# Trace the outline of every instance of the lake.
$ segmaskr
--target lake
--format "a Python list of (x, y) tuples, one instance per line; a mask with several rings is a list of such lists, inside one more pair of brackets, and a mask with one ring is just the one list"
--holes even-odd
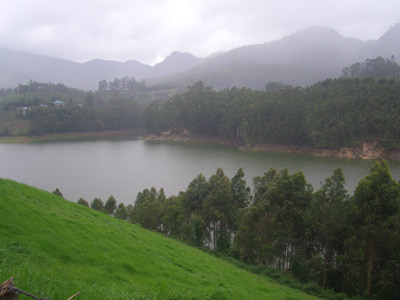
[[(287, 153), (265, 153), (243, 152), (231, 147), (217, 145), (158, 142), (148, 142), (140, 139), (120, 140), (103, 140), (55, 142), (24, 144), (0, 144), (0, 177), (16, 180), (51, 192), (59, 188), (65, 198), (75, 202), (81, 197), (90, 202), (97, 196), (105, 201), (112, 194), (118, 202), (133, 204), (139, 191), (154, 186), (157, 190), (163, 187), (167, 196), (176, 195), (180, 190), (184, 191), (192, 180), (200, 173), (209, 178), (220, 166), (230, 179), (241, 166), (244, 170), (248, 185), (252, 187), (252, 178), (265, 172), (272, 167), (278, 170), (288, 167), (290, 174), (301, 169), (316, 191), (325, 179), (332, 175), (334, 169), (340, 166), (344, 171), (347, 190), (352, 193), (360, 179), (369, 173), (374, 161), (314, 157), (310, 155)], [(393, 178), (397, 181), (400, 179), (400, 162), (389, 162)]]

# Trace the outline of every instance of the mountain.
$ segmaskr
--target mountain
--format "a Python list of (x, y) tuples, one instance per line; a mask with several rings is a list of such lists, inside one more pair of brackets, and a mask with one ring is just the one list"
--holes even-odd
[(120, 62), (97, 59), (92, 60), (85, 63), (77, 63), (66, 60), (7, 49), (0, 49), (0, 88), (4, 88), (13, 87), (20, 83), (24, 84), (30, 80), (41, 82), (46, 82), (59, 83), (69, 86), (86, 90), (90, 89), (95, 90), (100, 80), (105, 79), (109, 81), (115, 78), (119, 78), (127, 76), (139, 79), (150, 78), (158, 76), (165, 76), (192, 68), (205, 60), (186, 53), (174, 52), (163, 61), (153, 67), (134, 60), (131, 60), (124, 63)]
[(394, 55), (398, 62), (400, 58), (400, 22), (391, 27), (391, 28), (376, 41), (374, 49), (375, 53), (375, 57), (381, 56), (385, 57), (389, 57), (392, 55)]
[(153, 68), (153, 74), (152, 72), (153, 77), (164, 76), (179, 72), (195, 67), (205, 60), (204, 59), (196, 57), (189, 53), (185, 53), (174, 51), (168, 56), (160, 63), (156, 64)]
[[(196, 67), (176, 75), (169, 80), (180, 82), (189, 80), (194, 81), (202, 80), (205, 84), (220, 88), (235, 85), (256, 88), (263, 88), (268, 81), (281, 81), (286, 84), (297, 85), (308, 85), (327, 78), (340, 76), (343, 68), (356, 62), (388, 53), (395, 53), (398, 48), (389, 44), (394, 36), (389, 37), (384, 47), (377, 42), (360, 40), (344, 37), (332, 29), (321, 27), (308, 27), (280, 40), (258, 45), (244, 46), (227, 52), (207, 61)], [(400, 34), (395, 36), (400, 38)]]
[(110, 81), (116, 77), (133, 76), (137, 79), (145, 79), (148, 84), (169, 83), (177, 85), (188, 85), (200, 80), (210, 87), (221, 88), (235, 86), (239, 87), (243, 86), (262, 89), (268, 81), (280, 81), (285, 84), (305, 86), (327, 78), (340, 76), (342, 69), (355, 63), (380, 56), (387, 57), (393, 56), (400, 58), (400, 23), (396, 23), (376, 41), (364, 41), (353, 38), (344, 37), (336, 31), (330, 28), (314, 26), (300, 30), (282, 39), (262, 44), (243, 46), (224, 53), (220, 53), (204, 58), (198, 58), (188, 53), (174, 52), (163, 61), (155, 66), (149, 66), (133, 60), (124, 63), (98, 59), (83, 63), (77, 63), (59, 59), (4, 49), (0, 49), (0, 88), (14, 86), (19, 83), (25, 83), (29, 80), (58, 83), (83, 89), (97, 89), (98, 82), (103, 79)]
[(67, 85), (76, 86), (85, 90), (89, 89), (96, 90), (100, 80), (105, 79), (109, 81), (115, 78), (121, 78), (126, 76), (131, 77), (133, 76), (137, 79), (141, 79), (150, 75), (152, 70), (152, 67), (137, 61), (131, 60), (124, 63), (114, 61), (110, 61), (98, 59), (95, 59), (80, 65), (80, 69), (79, 73), (74, 75), (76, 78), (70, 78)]
[(133, 76), (143, 77), (150, 74), (151, 67), (136, 61), (129, 61), (124, 63), (113, 61), (109, 61), (98, 59), (83, 63), (77, 63), (66, 60), (23, 52), (6, 49), (0, 49), (0, 87), (6, 88), (15, 86), (20, 83), (25, 83), (31, 80), (42, 82), (60, 83), (65, 85), (82, 89), (96, 89), (99, 81), (105, 78), (111, 80), (116, 77)]
[(1, 77), (0, 87), (5, 87), (14, 86), (19, 83), (25, 83), (31, 79), (37, 81), (42, 82), (65, 83), (65, 78), (70, 74), (79, 72), (79, 64), (65, 60), (28, 53), (20, 51), (16, 51), (8, 49), (0, 49), (0, 79)]
[(1, 282), (13, 276), (16, 286), (29, 293), (43, 292), (45, 297), (56, 299), (66, 299), (80, 291), (79, 300), (108, 299), (247, 299), (317, 299), (301, 292), (275, 283), (270, 279), (250, 273), (197, 249), (145, 229), (137, 225), (113, 218), (105, 214), (69, 201), (50, 193), (9, 180), (0, 179), (0, 224)]

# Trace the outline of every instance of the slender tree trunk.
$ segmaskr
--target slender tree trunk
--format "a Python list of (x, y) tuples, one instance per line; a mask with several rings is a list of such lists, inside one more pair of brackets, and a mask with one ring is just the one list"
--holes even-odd
[(214, 235), (213, 233), (214, 237), (213, 235), (214, 249), (215, 251), (216, 247), (216, 223), (214, 220), (213, 225), (214, 229), (213, 227)]
[(368, 253), (367, 272), (367, 282), (366, 293), (369, 299), (371, 297), (371, 293), (372, 277), (373, 269), (375, 261), (375, 252), (374, 245), (372, 241), (370, 241), (370, 244)]
[(324, 255), (324, 259), (323, 276), (323, 290), (326, 290), (326, 284), (327, 268), (327, 248), (325, 247)]

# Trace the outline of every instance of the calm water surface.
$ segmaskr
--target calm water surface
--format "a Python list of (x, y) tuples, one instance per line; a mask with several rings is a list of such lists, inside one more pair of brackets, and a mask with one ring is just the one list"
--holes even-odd
[[(158, 190), (163, 187), (167, 196), (174, 195), (187, 187), (191, 180), (202, 172), (208, 179), (220, 166), (228, 177), (232, 177), (241, 166), (244, 170), (248, 185), (252, 186), (252, 177), (262, 174), (273, 167), (279, 170), (287, 167), (291, 173), (301, 170), (305, 173), (306, 179), (317, 190), (324, 179), (332, 175), (334, 169), (339, 166), (343, 168), (346, 179), (346, 187), (351, 194), (361, 178), (368, 174), (373, 161), (323, 158), (300, 154), (274, 153), (257, 153), (243, 152), (229, 147), (216, 145), (149, 142), (138, 140), (110, 140), (63, 142), (28, 144), (0, 144), (0, 177), (11, 179), (49, 191), (59, 188), (65, 198), (75, 202), (81, 197), (90, 202), (97, 196), (105, 200), (112, 194), (118, 202), (132, 205), (138, 192), (153, 186)], [(400, 162), (389, 162), (393, 179), (400, 180)]]

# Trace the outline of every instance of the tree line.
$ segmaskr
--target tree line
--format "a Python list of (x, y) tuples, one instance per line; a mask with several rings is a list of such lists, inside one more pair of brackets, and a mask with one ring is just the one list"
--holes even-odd
[(336, 169), (316, 192), (306, 180), (304, 174), (300, 171), (292, 174), (286, 169), (279, 171), (270, 168), (264, 175), (253, 178), (253, 193), (247, 185), (241, 168), (230, 180), (220, 168), (207, 180), (201, 173), (191, 181), (186, 190), (175, 196), (166, 197), (163, 190), (146, 189), (139, 193), (131, 212), (132, 221), (140, 224), (144, 227), (171, 237), (177, 238), (194, 246), (210, 248), (241, 260), (247, 263), (289, 272), (303, 282), (318, 282), (323, 289), (329, 289), (355, 296), (376, 297), (376, 299), (400, 299), (400, 190), (400, 185), (392, 179), (387, 162), (383, 161), (374, 163), (370, 173), (358, 183), (354, 195), (350, 196), (344, 187), (345, 179), (341, 168)]
[(90, 205), (85, 199), (81, 198), (76, 202), (82, 205), (104, 213), (118, 219), (125, 220), (131, 222), (133, 221), (132, 216), (133, 206), (131, 205), (126, 206), (122, 203), (117, 204), (116, 199), (111, 195), (104, 204), (101, 198), (94, 198)]
[(363, 62), (358, 62), (342, 70), (342, 77), (349, 78), (364, 78), (368, 77), (379, 78), (400, 78), (400, 66), (396, 62), (393, 54), (390, 59), (388, 58), (378, 57), (374, 59), (367, 59)]
[[(131, 205), (126, 206), (122, 203), (118, 204), (115, 198), (111, 195), (104, 204), (103, 200), (100, 198), (94, 198), (90, 204), (85, 199), (81, 198), (77, 201), (77, 203), (86, 207), (89, 207), (100, 212), (102, 212), (108, 215), (119, 219), (128, 221), (133, 222), (132, 214), (133, 206)], [(64, 198), (60, 190), (57, 187), (52, 193), (60, 197)]]
[[(167, 100), (170, 91), (168, 86), (146, 88), (144, 83), (139, 83), (133, 78), (126, 77), (109, 82), (102, 80), (99, 84), (99, 92), (84, 92), (59, 85), (31, 82), (15, 89), (1, 90), (0, 103), (4, 110), (15, 110), (16, 106), (30, 106), (25, 118), (32, 122), (31, 134), (37, 134), (74, 131), (95, 131), (119, 129), (146, 128), (147, 132), (156, 134), (167, 131), (177, 134), (188, 132), (193, 135), (219, 137), (239, 143), (247, 143), (304, 144), (325, 147), (333, 147), (355, 145), (367, 140), (378, 140), (386, 148), (399, 147), (400, 133), (400, 81), (393, 79), (365, 77), (365, 74), (377, 76), (400, 68), (392, 59), (377, 58), (345, 68), (343, 77), (336, 79), (328, 79), (305, 88), (288, 86), (277, 82), (267, 83), (264, 91), (244, 88), (233, 88), (216, 91), (200, 82), (195, 83), (184, 92), (173, 96)], [(61, 107), (42, 107), (38, 104), (47, 104), (56, 99), (65, 101), (65, 105)], [(164, 100), (148, 103), (153, 99), (158, 98)]]
[(103, 101), (90, 93), (86, 98), (86, 105), (83, 106), (69, 105), (53, 107), (31, 107), (27, 113), (26, 118), (32, 121), (32, 125), (29, 134), (36, 135), (47, 133), (78, 132), (89, 131), (120, 130), (125, 129), (142, 128), (143, 120), (143, 106), (124, 98), (116, 97), (108, 101)]
[(61, 107), (46, 107), (34, 106), (29, 109), (26, 116), (32, 123), (31, 134), (80, 131), (95, 131), (121, 129), (144, 128), (149, 132), (158, 134), (164, 131), (169, 131), (178, 134), (184, 131), (194, 135), (215, 136), (242, 143), (254, 143), (258, 142), (282, 144), (304, 144), (327, 147), (336, 147), (356, 144), (366, 140), (378, 139), (385, 147), (397, 147), (400, 139), (400, 82), (395, 80), (366, 78), (362, 79), (339, 78), (326, 80), (305, 88), (270, 84), (265, 91), (233, 88), (217, 91), (204, 86), (202, 82), (197, 82), (183, 93), (173, 96), (168, 101), (151, 103), (147, 105), (139, 103), (125, 95), (114, 94), (106, 101), (100, 93), (87, 93), (79, 106), (67, 104)]
[(279, 89), (257, 90), (233, 88), (217, 91), (204, 86), (202, 82), (197, 82), (184, 93), (175, 96), (165, 103), (153, 103), (145, 108), (145, 126), (149, 131), (157, 134), (166, 130), (178, 134), (186, 130), (195, 135), (216, 136), (235, 141), (249, 143), (261, 142), (283, 144), (304, 144), (328, 147), (344, 146), (367, 140), (376, 139), (389, 146), (396, 145), (400, 139), (400, 82), (395, 80), (366, 78), (362, 79), (338, 78), (340, 79), (328, 79), (306, 88), (285, 86)]
[(63, 84), (41, 83), (34, 81), (30, 81), (26, 84), (19, 84), (15, 89), (0, 89), (0, 105), (3, 110), (12, 110), (16, 107), (27, 106), (27, 107), (34, 106), (38, 106), (42, 104), (51, 104), (52, 101), (61, 100), (68, 104), (75, 104), (84, 102), (87, 93), (78, 89), (67, 87)]
[(135, 78), (136, 77), (132, 77), (124, 76), (126, 77), (118, 78), (113, 79), (115, 80), (110, 81), (104, 80), (106, 79), (101, 80), (98, 84), (98, 91), (101, 93), (110, 91), (113, 92), (119, 92), (123, 91), (132, 92), (140, 90), (146, 89), (146, 85), (145, 81), (137, 82)]

